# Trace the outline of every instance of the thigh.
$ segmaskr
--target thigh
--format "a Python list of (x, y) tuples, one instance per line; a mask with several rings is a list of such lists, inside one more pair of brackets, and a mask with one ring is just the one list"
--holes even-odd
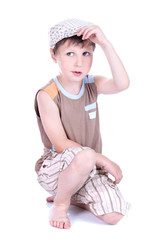
[(41, 167), (39, 171), (38, 172), (38, 177), (37, 179), (41, 186), (48, 192), (52, 195), (55, 196), (56, 194), (56, 190), (57, 190), (59, 174), (68, 167), (78, 152), (82, 151), (83, 150), (87, 148), (83, 147), (80, 147), (82, 148), (77, 147), (75, 148), (70, 148), (59, 154), (50, 152), (48, 154), (43, 162)]
[(95, 175), (89, 179), (86, 183), (72, 198), (75, 201), (79, 203), (87, 204), (89, 207), (91, 212), (92, 212), (97, 216), (115, 212), (125, 215), (127, 214), (129, 208), (129, 204), (125, 201), (119, 189), (108, 176), (104, 171), (101, 171), (97, 170)]

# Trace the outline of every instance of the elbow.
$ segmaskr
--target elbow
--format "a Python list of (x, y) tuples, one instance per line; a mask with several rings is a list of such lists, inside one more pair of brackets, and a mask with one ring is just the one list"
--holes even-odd
[(65, 149), (65, 144), (61, 143), (63, 144), (55, 144), (54, 147), (56, 152), (58, 153), (62, 153)]
[(129, 88), (130, 85), (130, 81), (128, 77), (123, 83), (124, 84), (121, 84), (118, 88), (119, 91), (123, 91)]
[(55, 148), (57, 153), (61, 153), (65, 150), (71, 147), (74, 147), (74, 145), (69, 139), (65, 138), (61, 139), (59, 139), (54, 145)]
[(129, 76), (126, 81), (126, 88), (124, 89), (128, 89), (130, 85), (130, 81)]
[(130, 81), (128, 80), (123, 89), (124, 90), (128, 89), (130, 85)]

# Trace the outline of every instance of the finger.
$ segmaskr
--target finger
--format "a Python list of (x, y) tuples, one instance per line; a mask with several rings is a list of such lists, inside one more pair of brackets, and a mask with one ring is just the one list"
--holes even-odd
[(84, 30), (83, 35), (83, 39), (87, 39), (95, 35), (96, 35), (97, 31), (95, 28), (96, 27), (92, 28), (91, 28)]
[(118, 184), (119, 183), (119, 179), (117, 178), (115, 178), (114, 184)]
[(114, 184), (119, 184), (120, 183), (120, 179), (116, 179), (114, 182)]
[(88, 26), (90, 27), (86, 26), (84, 27), (82, 27), (77, 33), (78, 36), (84, 35), (83, 36), (82, 40), (83, 39), (87, 39), (88, 37), (89, 36), (86, 37), (87, 34), (95, 28), (95, 26)]
[(78, 35), (82, 34), (86, 29), (89, 29), (94, 27), (94, 25), (90, 25), (92, 26), (85, 26), (80, 28), (77, 32)]
[(81, 36), (86, 28), (88, 27), (86, 26), (85, 26), (81, 28), (77, 31), (77, 36)]
[(122, 175), (120, 176), (118, 176), (115, 181), (116, 184), (119, 184), (121, 181), (123, 177)]
[(94, 36), (96, 35), (94, 34), (96, 34), (94, 30), (90, 31), (92, 30), (84, 32), (83, 36), (83, 40), (88, 39)]
[(115, 184), (119, 184), (123, 177), (122, 172), (120, 171), (118, 172), (114, 175), (115, 179), (115, 183), (114, 181)]

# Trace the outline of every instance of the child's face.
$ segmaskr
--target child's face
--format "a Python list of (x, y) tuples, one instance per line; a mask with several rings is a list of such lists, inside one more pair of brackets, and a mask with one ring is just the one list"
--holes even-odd
[(61, 77), (66, 80), (71, 81), (79, 81), (83, 79), (88, 73), (91, 67), (93, 58), (93, 47), (89, 45), (83, 47), (80, 45), (68, 44), (67, 40), (62, 46), (60, 46), (57, 52), (55, 57), (55, 61), (58, 63), (60, 70)]

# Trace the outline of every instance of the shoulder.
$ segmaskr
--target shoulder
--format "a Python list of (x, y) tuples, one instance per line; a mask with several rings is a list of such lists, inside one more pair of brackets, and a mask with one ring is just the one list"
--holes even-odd
[(119, 92), (116, 87), (114, 82), (113, 79), (110, 79), (106, 77), (98, 75), (99, 76), (96, 76), (94, 77), (95, 81), (95, 86), (96, 84), (98, 94), (111, 94)]
[(96, 82), (94, 80), (94, 76), (92, 75), (87, 75), (84, 79), (84, 83), (87, 84), (88, 82), (88, 84)]
[(36, 112), (38, 116), (42, 115), (44, 116), (48, 116), (53, 113), (58, 113), (58, 108), (56, 103), (55, 102), (48, 93), (49, 92), (43, 91), (45, 90), (40, 90), (37, 95), (36, 103), (35, 107), (36, 105)]
[(97, 75), (98, 76), (94, 76), (95, 82), (97, 89), (98, 93), (103, 93), (103, 89), (105, 84), (108, 80), (107, 78), (103, 76)]
[(48, 107), (50, 106), (55, 107), (56, 104), (53, 102), (55, 101), (53, 101), (58, 94), (59, 90), (56, 84), (52, 79), (49, 83), (37, 91), (39, 92), (36, 93), (35, 100), (35, 110), (38, 116), (39, 116), (39, 107), (44, 108)]
[(95, 83), (95, 77), (92, 75), (88, 75), (84, 78), (85, 88), (89, 95), (96, 95), (97, 97), (97, 87)]
[(51, 81), (43, 87), (37, 92), (36, 96), (37, 100), (44, 100), (48, 98), (53, 100), (58, 94), (59, 90), (59, 89), (56, 84), (53, 80), (49, 80)]
[(56, 84), (52, 79), (46, 86), (42, 88), (40, 92), (44, 92), (43, 91), (46, 93), (53, 99), (55, 98), (59, 91), (59, 89)]

